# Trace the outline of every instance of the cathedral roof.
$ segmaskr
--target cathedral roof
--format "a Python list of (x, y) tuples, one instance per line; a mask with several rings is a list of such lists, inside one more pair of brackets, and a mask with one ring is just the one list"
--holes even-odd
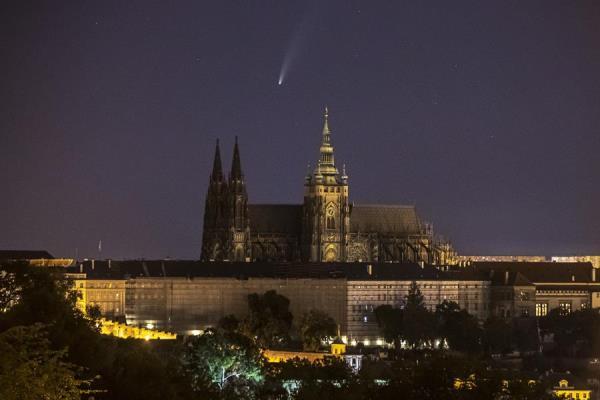
[(396, 205), (353, 205), (351, 212), (350, 221), (351, 225), (350, 232), (368, 232), (391, 233), (414, 234), (422, 233), (421, 222), (417, 214), (414, 206)]
[(301, 230), (302, 216), (302, 205), (290, 204), (248, 204), (248, 215), (250, 223), (250, 228), (253, 232), (264, 233), (281, 233), (293, 235), (299, 235)]

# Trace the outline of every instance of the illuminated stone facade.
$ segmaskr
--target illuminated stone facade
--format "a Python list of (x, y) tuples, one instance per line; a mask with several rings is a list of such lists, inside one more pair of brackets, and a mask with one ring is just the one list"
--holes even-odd
[[(587, 387), (580, 386), (576, 386), (572, 383), (574, 378), (574, 377), (567, 376), (559, 381), (557, 385), (553, 387), (552, 392), (556, 397), (561, 399), (586, 400), (592, 399), (592, 391)], [(570, 383), (567, 378), (571, 380)]]
[(84, 311), (89, 307), (96, 306), (102, 315), (110, 319), (125, 315), (125, 292), (126, 281), (123, 279), (100, 279), (90, 280), (86, 279), (86, 274), (70, 274), (70, 278), (74, 279), (74, 284), (79, 294), (78, 307)]
[(577, 263), (588, 262), (592, 264), (594, 268), (600, 268), (600, 255), (589, 255), (567, 256), (553, 256), (527, 255), (454, 255), (448, 259), (448, 264), (455, 265), (467, 266), (475, 262), (528, 262), (526, 263), (538, 262)]
[(320, 157), (314, 169), (308, 171), (304, 183), (304, 204), (249, 204), (237, 140), (234, 147), (232, 166), (228, 179), (224, 178), (218, 141), (206, 199), (201, 257), (202, 261), (239, 261), (370, 262), (424, 262), (432, 264), (447, 264), (454, 253), (449, 243), (435, 243), (431, 226), (422, 222), (413, 205), (354, 205), (350, 202), (348, 177), (344, 167), (340, 173), (335, 163), (327, 110), (326, 109), (320, 149)]
[[(108, 263), (95, 261), (93, 270), (90, 262), (76, 269), (87, 272), (69, 274), (81, 294), (82, 309), (93, 304), (110, 313), (110, 319), (125, 320), (128, 326), (151, 328), (191, 335), (196, 334), (207, 328), (216, 326), (222, 317), (233, 314), (242, 319), (248, 312), (247, 299), (249, 294), (275, 290), (289, 299), (291, 311), (297, 321), (306, 312), (315, 309), (325, 312), (333, 318), (339, 326), (341, 336), (348, 342), (360, 342), (372, 345), (382, 342), (372, 311), (379, 305), (389, 304), (401, 307), (412, 281), (417, 282), (428, 308), (434, 310), (436, 305), (445, 300), (455, 301), (480, 319), (487, 318), (489, 282), (463, 273), (454, 274), (441, 271), (429, 265), (388, 263), (372, 264), (361, 263), (283, 264), (252, 263), (250, 269), (248, 263), (214, 263), (146, 261), (114, 262), (108, 269)], [(124, 298), (124, 304), (119, 306), (120, 314), (116, 315), (115, 298)]]
[(490, 294), (492, 307), (490, 311), (491, 315), (508, 318), (526, 316), (545, 316), (551, 309), (560, 308), (566, 313), (584, 309), (589, 307), (600, 308), (600, 284), (597, 270), (588, 262), (584, 263), (564, 262), (474, 262), (465, 270), (474, 273), (481, 273), (489, 279), (492, 285)]
[(600, 255), (582, 255), (578, 256), (552, 256), (550, 261), (557, 262), (590, 262), (596, 268), (600, 268)]
[(129, 261), (108, 263), (96, 261), (93, 270), (91, 261), (75, 268), (70, 276), (82, 294), (81, 307), (96, 305), (112, 319), (126, 321), (128, 326), (157, 329), (187, 335), (194, 335), (209, 327), (214, 327), (222, 317), (233, 314), (241, 319), (248, 314), (247, 298), (249, 294), (275, 290), (289, 299), (291, 311), (297, 322), (304, 312), (317, 309), (329, 314), (340, 327), (340, 335), (348, 344), (384, 345), (373, 312), (378, 306), (387, 304), (402, 308), (412, 282), (416, 282), (424, 298), (425, 306), (432, 311), (444, 300), (453, 301), (482, 321), (492, 315), (506, 318), (543, 316), (551, 309), (560, 308), (567, 312), (600, 305), (600, 284), (590, 263), (475, 263), (469, 268), (452, 269), (412, 263), (320, 263), (316, 264), (236, 263), (180, 261)]
[(345, 281), (337, 279), (289, 279), (255, 278), (241, 279), (225, 277), (206, 277), (190, 279), (178, 277), (160, 278), (133, 278), (127, 281), (127, 295), (126, 317), (128, 325), (143, 326), (150, 324), (160, 328), (193, 335), (197, 331), (216, 326), (222, 317), (233, 314), (242, 319), (248, 313), (247, 296), (253, 293), (263, 293), (269, 290), (275, 290), (289, 299), (291, 312), (297, 317), (312, 309), (320, 309), (342, 324), (342, 329), (345, 329)]
[(467, 266), (475, 262), (544, 262), (548, 261), (547, 257), (543, 256), (534, 256), (528, 255), (524, 256), (514, 255), (457, 255), (453, 258), (453, 262), (449, 264), (454, 264), (463, 266)]
[[(373, 311), (379, 306), (388, 304), (399, 308), (404, 306), (405, 297), (409, 291), (412, 281), (388, 280), (353, 280), (347, 282), (347, 343), (355, 344), (361, 342), (367, 345), (383, 345), (379, 328)], [(435, 311), (437, 305), (445, 300), (457, 302), (460, 307), (467, 310), (481, 321), (488, 317), (490, 285), (490, 281), (478, 280), (430, 279), (416, 281), (423, 296), (425, 306), (431, 311)]]

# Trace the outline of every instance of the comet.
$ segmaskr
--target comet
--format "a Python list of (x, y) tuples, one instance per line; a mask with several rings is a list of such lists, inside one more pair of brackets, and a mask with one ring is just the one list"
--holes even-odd
[(287, 74), (289, 70), (290, 66), (295, 59), (297, 54), (297, 46), (290, 46), (291, 50), (287, 52), (282, 63), (282, 64), (279, 76), (278, 83), (281, 86), (286, 78)]
[(315, 31), (315, 26), (318, 18), (317, 9), (318, 4), (315, 0), (309, 7), (304, 14), (302, 19), (294, 28), (283, 58), (277, 83), (281, 87), (287, 79), (288, 74), (302, 50), (311, 33)]

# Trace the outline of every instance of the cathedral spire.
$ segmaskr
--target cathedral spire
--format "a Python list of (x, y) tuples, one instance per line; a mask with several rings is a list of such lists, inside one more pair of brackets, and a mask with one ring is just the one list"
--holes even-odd
[(222, 168), (221, 158), (220, 154), (219, 139), (217, 139), (215, 153), (211, 178), (212, 181), (222, 181), (223, 177)]
[(231, 175), (231, 179), (234, 180), (241, 180), (243, 176), (241, 166), (237, 135), (235, 138), (235, 142), (232, 162)]
[(335, 167), (334, 158), (334, 150), (332, 145), (330, 136), (331, 132), (329, 126), (328, 117), (329, 115), (327, 106), (325, 107), (324, 118), (324, 122), (322, 134), (322, 142), (320, 148), (320, 156), (319, 161), (317, 167), (321, 174), (326, 175), (336, 175), (339, 173)]
[(325, 106), (324, 116), (324, 120), (323, 135), (323, 142), (324, 144), (327, 137), (327, 143), (329, 143), (329, 138), (330, 132), (328, 124), (328, 108), (329, 107)]

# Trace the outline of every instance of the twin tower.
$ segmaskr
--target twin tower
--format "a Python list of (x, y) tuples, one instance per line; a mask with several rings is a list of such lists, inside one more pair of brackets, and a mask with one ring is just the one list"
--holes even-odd
[(316, 169), (305, 177), (304, 203), (300, 205), (272, 204), (248, 204), (248, 199), (237, 138), (234, 146), (231, 170), (229, 176), (225, 178), (222, 167), (219, 142), (217, 142), (212, 172), (210, 176), (205, 208), (203, 237), (201, 258), (205, 261), (346, 261), (350, 216), (350, 209), (348, 199), (348, 178), (344, 171), (341, 175), (335, 165), (327, 109), (325, 109), (320, 156)]
[(362, 261), (382, 262), (386, 261), (415, 262), (420, 261), (433, 262), (436, 256), (431, 233), (420, 221), (413, 206), (391, 205), (380, 206), (368, 205), (350, 205), (348, 179), (344, 167), (341, 173), (336, 167), (327, 110), (325, 109), (320, 149), (320, 156), (315, 168), (306, 175), (304, 183), (304, 199), (302, 204), (249, 204), (237, 137), (234, 145), (231, 169), (227, 178), (223, 172), (219, 144), (217, 140), (212, 172), (210, 176), (205, 206), (201, 259), (207, 261), (343, 262)]

